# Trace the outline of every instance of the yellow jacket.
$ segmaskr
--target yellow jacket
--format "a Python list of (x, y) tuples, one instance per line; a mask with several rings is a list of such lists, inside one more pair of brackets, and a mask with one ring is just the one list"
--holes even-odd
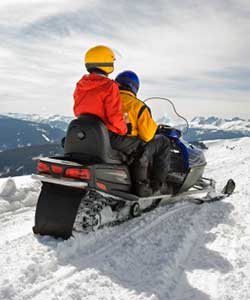
[(144, 102), (136, 98), (132, 92), (124, 90), (120, 90), (120, 94), (122, 101), (122, 109), (124, 113), (128, 113), (128, 115), (132, 128), (128, 135), (134, 136), (138, 136), (143, 140), (147, 142), (151, 140), (154, 136), (157, 129), (157, 125), (153, 119), (151, 115), (150, 109), (148, 108)]

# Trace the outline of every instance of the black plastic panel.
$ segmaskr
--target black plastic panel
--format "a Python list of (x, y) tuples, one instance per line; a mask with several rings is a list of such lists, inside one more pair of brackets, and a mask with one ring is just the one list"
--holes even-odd
[(34, 234), (48, 235), (65, 239), (69, 238), (72, 234), (73, 226), (77, 212), (81, 199), (84, 195), (85, 191), (80, 189), (65, 187), (53, 184), (43, 183), (41, 192), (38, 201), (35, 216), (35, 225), (33, 228)]

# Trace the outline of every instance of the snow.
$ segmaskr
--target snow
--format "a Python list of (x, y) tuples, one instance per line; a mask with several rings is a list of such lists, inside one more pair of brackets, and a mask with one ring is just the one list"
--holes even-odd
[(50, 142), (50, 139), (44, 134), (42, 134), (43, 138), (47, 141)]
[[(39, 188), (40, 184), (37, 182), (32, 185), (27, 186), (27, 182), (23, 182), (24, 178), (30, 182), (30, 176), (23, 176), (23, 177), (7, 178), (6, 180), (0, 179), (0, 183), (2, 182), (0, 189), (0, 214), (7, 212), (11, 212), (25, 207), (35, 207), (37, 199), (37, 195)], [(19, 186), (19, 188), (16, 187)]]
[(54, 300), (98, 299), (107, 300), (127, 299), (132, 300), (230, 300), (250, 299), (250, 221), (249, 217), (250, 209), (249, 197), (250, 193), (250, 137), (241, 139), (210, 142), (206, 155), (208, 162), (206, 176), (215, 178), (220, 190), (228, 178), (233, 178), (236, 182), (236, 191), (231, 197), (223, 201), (199, 206), (193, 204), (181, 203), (171, 207), (164, 206), (118, 226), (108, 227), (87, 235), (79, 233), (67, 241), (32, 235), (35, 207), (41, 185), (27, 177), (6, 178), (0, 180), (0, 270), (0, 299), (9, 300), (43, 299)]

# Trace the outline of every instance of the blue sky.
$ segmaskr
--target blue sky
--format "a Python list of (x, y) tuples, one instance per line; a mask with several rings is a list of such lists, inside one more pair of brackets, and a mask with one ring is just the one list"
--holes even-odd
[(250, 118), (250, 2), (246, 0), (182, 1), (178, 0), (130, 1), (107, 0), (103, 1), (53, 0), (1, 0), (0, 9), (0, 81), (0, 96), (1, 102), (0, 113), (12, 112), (72, 115), (72, 95), (76, 81), (85, 73), (83, 62), (84, 53), (90, 47), (100, 44), (109, 45), (116, 53), (116, 69), (111, 78), (124, 69), (131, 69), (137, 72), (141, 79), (141, 88), (138, 96), (142, 99), (153, 96), (163, 96), (173, 100), (179, 112), (188, 117), (199, 115), (238, 116)]

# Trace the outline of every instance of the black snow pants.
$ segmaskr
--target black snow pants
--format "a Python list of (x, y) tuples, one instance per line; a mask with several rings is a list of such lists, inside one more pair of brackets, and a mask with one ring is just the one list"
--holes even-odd
[(128, 164), (130, 164), (139, 154), (145, 143), (143, 140), (137, 137), (124, 135), (120, 135), (109, 131), (110, 143), (112, 148), (121, 152), (126, 155)]
[(171, 145), (170, 140), (166, 137), (162, 135), (156, 135), (151, 141), (144, 144), (143, 149), (140, 154), (140, 155), (134, 163), (132, 167), (133, 169), (134, 180), (138, 181), (146, 182), (144, 181), (157, 182), (162, 183), (166, 181), (166, 178), (169, 171), (170, 165), (170, 149)]
[(170, 164), (170, 142), (168, 138), (162, 135), (157, 135), (149, 142), (145, 142), (141, 139), (137, 137), (119, 135), (109, 131), (111, 147), (116, 150), (120, 151), (127, 156), (129, 165), (131, 172), (131, 176), (134, 183), (139, 182), (151, 182), (153, 181), (161, 183), (166, 181), (166, 178), (169, 170)]

